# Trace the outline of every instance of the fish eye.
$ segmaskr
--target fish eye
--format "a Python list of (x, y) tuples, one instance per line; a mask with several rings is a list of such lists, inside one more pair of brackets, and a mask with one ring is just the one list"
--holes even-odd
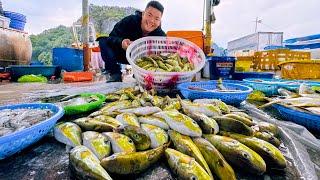
[(192, 120), (193, 124), (197, 124), (194, 120), (193, 122)]
[(263, 145), (263, 149), (268, 152), (270, 152), (270, 149), (264, 146)]
[(114, 155), (108, 157), (112, 160), (117, 158), (116, 157), (115, 155)]
[(133, 134), (133, 138), (135, 139), (139, 139), (141, 137), (137, 134)]
[(130, 138), (128, 142), (130, 143), (134, 143), (133, 142)]
[(199, 179), (195, 176), (193, 176), (189, 179), (192, 180), (196, 180)]
[(242, 155), (245, 159), (249, 159), (250, 156), (245, 152), (243, 152)]

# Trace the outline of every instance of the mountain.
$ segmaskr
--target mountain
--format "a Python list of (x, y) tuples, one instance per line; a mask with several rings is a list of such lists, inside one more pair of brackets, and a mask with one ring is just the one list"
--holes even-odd
[(33, 49), (32, 56), (32, 60), (38, 60), (46, 64), (51, 64), (52, 56), (52, 48), (57, 47), (68, 47), (71, 45), (72, 41), (72, 37), (71, 28), (69, 27), (64, 26), (60, 25), (60, 26), (45, 31), (37, 35), (31, 35), (30, 38), (32, 43)]
[[(60, 26), (46, 30), (41, 33), (37, 35), (31, 35), (30, 37), (33, 47), (32, 60), (38, 60), (46, 64), (52, 64), (52, 48), (59, 47), (70, 47), (73, 42), (72, 29), (73, 28), (60, 25)], [(107, 6), (99, 6), (90, 4), (89, 8), (90, 20), (94, 24), (95, 28), (97, 34), (104, 34), (108, 35), (111, 31), (113, 27), (118, 21), (124, 17), (134, 13), (137, 9), (129, 7), (124, 7), (126, 8), (114, 6), (113, 7)], [(81, 18), (79, 18), (77, 22), (81, 22)]]
[(113, 28), (114, 25), (124, 17), (134, 13), (137, 9), (130, 7), (104, 6), (99, 6), (91, 4), (89, 8), (90, 14), (90, 21), (93, 22), (97, 33), (109, 34)]

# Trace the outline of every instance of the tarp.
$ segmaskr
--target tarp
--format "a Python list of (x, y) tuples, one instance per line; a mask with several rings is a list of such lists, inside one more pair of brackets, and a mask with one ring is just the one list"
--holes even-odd
[(302, 37), (294, 38), (285, 40), (284, 43), (289, 44), (295, 43), (299, 41), (308, 41), (318, 39), (320, 39), (320, 34), (315, 34), (317, 35), (313, 35)]
[(320, 34), (315, 34), (317, 35), (313, 35), (302, 37), (294, 38), (285, 40), (284, 43), (285, 43), (285, 47), (291, 49), (315, 49), (320, 48)]
[(311, 43), (313, 44), (309, 44), (295, 45), (285, 45), (286, 48), (293, 49), (315, 49), (320, 48), (320, 43)]

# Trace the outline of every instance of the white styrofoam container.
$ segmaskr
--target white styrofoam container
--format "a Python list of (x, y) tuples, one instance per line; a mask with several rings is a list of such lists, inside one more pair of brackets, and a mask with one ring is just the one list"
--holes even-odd
[(206, 60), (204, 67), (202, 70), (202, 75), (204, 78), (208, 78), (209, 80), (210, 76), (210, 68), (208, 60)]
[(0, 27), (5, 28), (9, 28), (10, 20), (11, 19), (3, 16), (0, 16)]

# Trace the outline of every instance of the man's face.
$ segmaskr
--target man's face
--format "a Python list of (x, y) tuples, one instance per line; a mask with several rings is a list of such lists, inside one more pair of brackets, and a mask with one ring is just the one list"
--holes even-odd
[(148, 33), (152, 32), (153, 31), (160, 26), (161, 22), (162, 13), (157, 9), (152, 7), (147, 7), (149, 8), (146, 8), (144, 12), (143, 11), (141, 26), (143, 32)]

